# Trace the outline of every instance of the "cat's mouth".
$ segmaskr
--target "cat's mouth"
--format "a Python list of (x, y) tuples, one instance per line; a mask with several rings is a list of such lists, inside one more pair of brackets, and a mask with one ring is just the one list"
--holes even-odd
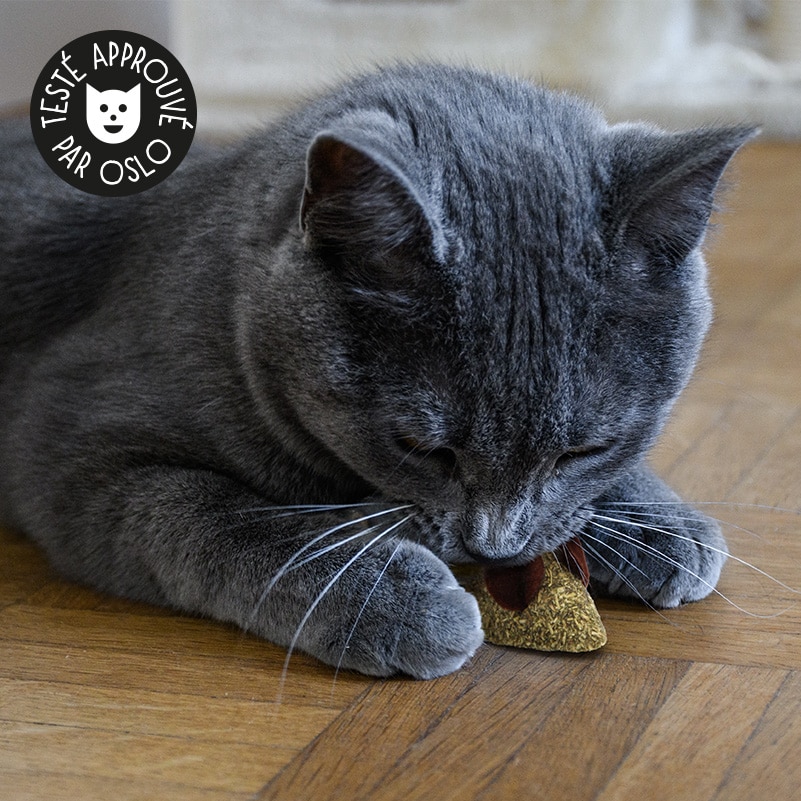
[(116, 133), (122, 130), (123, 125), (105, 125), (104, 128), (108, 133)]

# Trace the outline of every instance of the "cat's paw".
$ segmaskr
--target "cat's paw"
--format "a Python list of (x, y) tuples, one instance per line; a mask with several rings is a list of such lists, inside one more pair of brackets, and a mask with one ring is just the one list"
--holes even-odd
[(371, 675), (387, 676), (399, 673), (422, 679), (434, 678), (458, 670), (474, 653), (484, 640), (477, 600), (459, 585), (446, 565), (424, 547), (405, 541), (398, 548), (388, 565), (383, 564), (368, 598), (364, 601), (364, 594), (352, 596), (354, 605), (342, 612), (338, 638), (343, 644), (334, 644), (325, 659), (333, 664)]
[(639, 599), (657, 607), (670, 608), (705, 597), (714, 590), (727, 556), (727, 546), (717, 523), (687, 506), (679, 505), (667, 511), (654, 511), (654, 507), (628, 505), (617, 510), (606, 508), (594, 514), (583, 536), (588, 557), (593, 588), (611, 596)]

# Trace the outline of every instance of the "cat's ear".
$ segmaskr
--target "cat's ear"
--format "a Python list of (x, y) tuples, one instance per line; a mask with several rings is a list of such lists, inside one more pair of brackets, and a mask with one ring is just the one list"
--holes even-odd
[(300, 226), (311, 246), (325, 249), (344, 257), (370, 254), (381, 256), (405, 246), (427, 249), (434, 257), (441, 257), (443, 248), (441, 235), (422, 197), (406, 174), (396, 162), (399, 154), (391, 154), (386, 142), (376, 141), (379, 137), (352, 131), (329, 130), (317, 135), (307, 151), (306, 178), (300, 211)]
[(646, 253), (652, 264), (664, 267), (679, 266), (702, 241), (714, 204), (714, 193), (725, 167), (739, 148), (757, 133), (756, 128), (744, 127), (700, 130), (677, 134), (662, 134), (640, 126), (626, 125), (612, 128), (618, 172), (613, 190), (622, 219), (618, 217), (619, 244)]

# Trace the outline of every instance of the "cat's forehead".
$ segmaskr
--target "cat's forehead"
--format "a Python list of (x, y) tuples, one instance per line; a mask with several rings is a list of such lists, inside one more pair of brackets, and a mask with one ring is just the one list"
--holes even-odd
[(101, 90), (94, 89), (91, 85), (87, 85), (89, 98), (93, 96), (98, 100), (104, 100), (107, 102), (112, 102), (126, 100), (133, 101), (138, 94), (138, 85), (128, 90), (113, 89)]
[(562, 237), (579, 235), (598, 201), (603, 163), (596, 152), (585, 142), (555, 142), (517, 136), (507, 130), (505, 142), (498, 137), (484, 144), (480, 152), (467, 154), (460, 153), (444, 163), (445, 183), (451, 215), (461, 223), (465, 233), (480, 234), (484, 237), (540, 239), (559, 233)]
[(421, 149), (431, 189), (442, 205), (446, 225), (450, 224), (467, 249), (486, 254), (503, 242), (528, 251), (529, 258), (542, 249), (550, 252), (584, 248), (584, 239), (598, 220), (600, 199), (608, 180), (609, 162), (605, 133), (608, 127), (595, 111), (574, 99), (542, 92), (534, 87), (524, 87), (507, 97), (485, 92), (473, 97), (468, 95), (434, 126), (429, 150)]

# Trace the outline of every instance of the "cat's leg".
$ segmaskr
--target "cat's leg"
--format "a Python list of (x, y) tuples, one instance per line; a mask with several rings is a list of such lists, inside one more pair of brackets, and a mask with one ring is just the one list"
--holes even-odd
[(726, 543), (716, 523), (681, 501), (679, 497), (647, 468), (641, 467), (630, 472), (616, 485), (592, 504), (592, 516), (581, 534), (587, 553), (593, 587), (609, 595), (638, 598), (659, 607), (675, 607), (682, 603), (703, 598), (711, 592), (716, 584), (727, 555)]
[(477, 602), (458, 585), (448, 567), (425, 547), (402, 539), (406, 509), (380, 504), (317, 512), (273, 507), (235, 482), (212, 472), (158, 467), (124, 474), (104, 486), (93, 486), (90, 498), (76, 499), (73, 508), (92, 510), (84, 517), (75, 511), (65, 524), (62, 510), (59, 534), (42, 538), (54, 561), (79, 580), (122, 595), (165, 604), (184, 611), (233, 622), (276, 643), (305, 651), (332, 665), (380, 676), (402, 673), (427, 679), (458, 669), (480, 646), (483, 636)]

